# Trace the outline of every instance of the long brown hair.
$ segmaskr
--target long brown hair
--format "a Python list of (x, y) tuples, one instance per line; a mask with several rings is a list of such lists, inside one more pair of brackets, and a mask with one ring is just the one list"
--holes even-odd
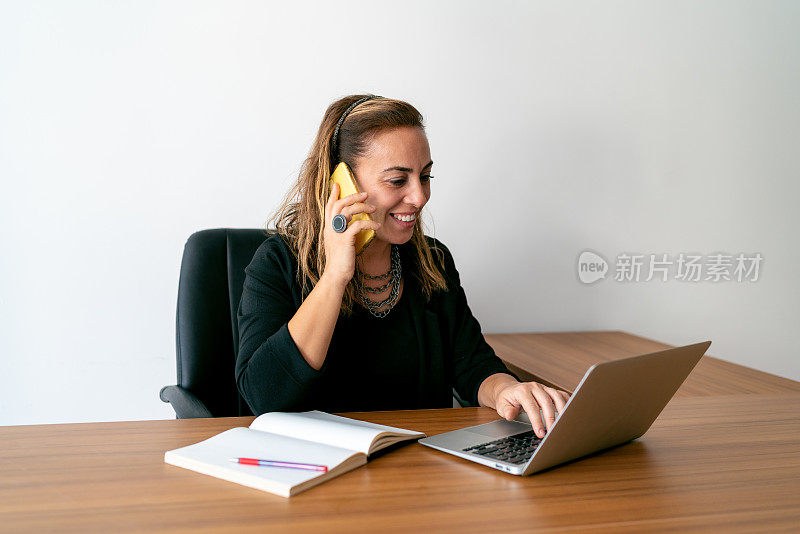
[[(324, 235), (324, 222), (325, 206), (331, 193), (329, 178), (338, 161), (345, 161), (352, 169), (355, 158), (364, 156), (373, 136), (382, 130), (408, 126), (424, 129), (423, 116), (411, 105), (402, 101), (379, 97), (361, 103), (351, 111), (341, 125), (338, 135), (338, 154), (332, 154), (332, 137), (338, 121), (349, 106), (359, 100), (370, 95), (350, 95), (335, 101), (327, 108), (310, 152), (302, 166), (297, 180), (273, 215), (267, 220), (267, 228), (274, 222), (274, 228), (288, 243), (297, 259), (297, 281), (301, 285), (303, 299), (316, 284), (325, 268)], [(424, 235), (420, 216), (418, 216), (410, 239), (412, 260), (414, 264), (413, 274), (428, 301), (435, 290), (447, 290), (445, 278), (433, 259), (432, 249), (440, 255), (439, 262), (443, 261), (443, 252), (437, 247), (430, 248)], [(352, 313), (355, 300), (355, 287), (352, 279), (345, 290), (340, 312), (347, 317)]]

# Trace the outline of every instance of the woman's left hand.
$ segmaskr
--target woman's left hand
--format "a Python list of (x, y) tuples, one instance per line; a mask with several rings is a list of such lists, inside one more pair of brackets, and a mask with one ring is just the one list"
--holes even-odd
[(538, 437), (543, 438), (545, 434), (545, 428), (549, 432), (556, 420), (556, 411), (560, 414), (564, 408), (569, 398), (569, 394), (563, 391), (543, 385), (537, 382), (518, 382), (514, 381), (498, 387), (494, 400), (494, 405), (499, 415), (510, 421), (518, 416), (520, 409), (524, 409), (528, 416), (535, 432)]

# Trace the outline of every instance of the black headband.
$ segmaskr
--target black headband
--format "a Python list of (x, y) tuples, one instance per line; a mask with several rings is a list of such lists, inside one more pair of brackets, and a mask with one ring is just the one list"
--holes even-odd
[(334, 159), (337, 155), (338, 145), (338, 135), (341, 125), (347, 116), (355, 107), (364, 102), (372, 99), (379, 98), (383, 98), (377, 95), (372, 95), (360, 99), (355, 102), (348, 107), (342, 115), (338, 121), (332, 138), (332, 153)]

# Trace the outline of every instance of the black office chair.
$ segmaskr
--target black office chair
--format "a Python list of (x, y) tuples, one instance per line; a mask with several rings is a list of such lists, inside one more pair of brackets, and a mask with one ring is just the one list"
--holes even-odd
[[(246, 267), (252, 259), (257, 249), (274, 231), (251, 229), (211, 229), (197, 232), (190, 236), (184, 248), (179, 281), (176, 326), (177, 385), (163, 387), (160, 392), (160, 399), (173, 405), (177, 418), (218, 417), (253, 415), (236, 386), (234, 372), (239, 340), (237, 312), (242, 293)], [(470, 405), (454, 391), (454, 407)]]
[(256, 229), (223, 229), (201, 230), (191, 235), (185, 244), (180, 273), (176, 319), (176, 339), (177, 385), (163, 387), (160, 392), (161, 400), (171, 403), (178, 418), (215, 417), (253, 415), (236, 386), (234, 372), (239, 337), (238, 333), (237, 310), (242, 293), (246, 267), (252, 259), (257, 249), (273, 232)]

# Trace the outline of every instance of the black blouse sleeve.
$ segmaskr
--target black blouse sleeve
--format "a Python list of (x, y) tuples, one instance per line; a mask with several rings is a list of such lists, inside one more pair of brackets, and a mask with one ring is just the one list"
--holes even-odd
[(519, 381), (518, 377), (507, 368), (484, 338), (478, 321), (473, 315), (468, 305), (465, 293), (460, 283), (460, 277), (449, 249), (437, 240), (433, 241), (444, 253), (444, 263), (451, 301), (448, 306), (448, 310), (455, 310), (450, 325), (454, 351), (454, 386), (459, 395), (474, 406), (479, 406), (478, 391), (484, 380), (495, 373), (507, 373)]
[(295, 268), (287, 244), (277, 241), (280, 237), (276, 234), (261, 245), (246, 269), (242, 296), (237, 315), (239, 331), (239, 347), (235, 369), (237, 388), (255, 415), (273, 411), (297, 411), (305, 409), (315, 383), (326, 372), (326, 364), (319, 371), (310, 366), (300, 352), (288, 330), (288, 322), (299, 307), (291, 288)]

